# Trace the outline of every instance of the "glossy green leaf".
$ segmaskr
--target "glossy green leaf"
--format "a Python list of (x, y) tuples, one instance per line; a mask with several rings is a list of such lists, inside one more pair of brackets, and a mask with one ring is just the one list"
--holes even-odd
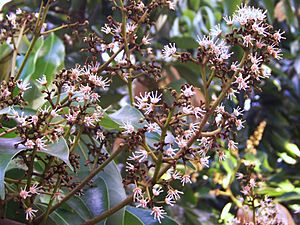
[(64, 63), (65, 51), (65, 47), (61, 39), (57, 37), (54, 33), (51, 33), (45, 40), (41, 49), (39, 57), (36, 62), (36, 67), (34, 72), (32, 75), (32, 79), (34, 80), (42, 76), (42, 75), (46, 75), (48, 83), (52, 82), (57, 71), (63, 67)]
[[(27, 82), (31, 79), (31, 75), (35, 72), (36, 67), (36, 63), (39, 56), (39, 54), (43, 45), (44, 41), (43, 37), (40, 37), (36, 42), (30, 55), (26, 62), (25, 66), (20, 76), (20, 79)], [(17, 68), (20, 68), (21, 64), (22, 64), (25, 57), (25, 55), (20, 55), (22, 56), (17, 57)], [(29, 46), (30, 42), (27, 43), (27, 49)]]
[(114, 121), (120, 125), (122, 125), (125, 123), (129, 122), (136, 128), (142, 128), (146, 123), (145, 121), (141, 122), (139, 121), (144, 118), (143, 114), (140, 111), (133, 107), (129, 105), (126, 105), (117, 111), (109, 115), (110, 118)]
[[(161, 219), (161, 223), (159, 223), (157, 219), (156, 221), (151, 214), (151, 210), (147, 210), (129, 206), (127, 206), (125, 210), (132, 214), (129, 217), (127, 214), (127, 219), (132, 219), (128, 221), (130, 222), (133, 221), (143, 222), (140, 224), (145, 225), (178, 225), (178, 223), (174, 220), (172, 219), (168, 216), (163, 216), (166, 218)], [(126, 220), (124, 224), (125, 225), (134, 225), (131, 223), (126, 223)], [(133, 216), (137, 217), (133, 219)], [(140, 225), (138, 222), (136, 225)], [(126, 215), (125, 213), (125, 217), (126, 219)]]
[(50, 144), (46, 146), (46, 150), (41, 150), (38, 152), (42, 152), (52, 156), (56, 157), (60, 159), (64, 162), (69, 166), (72, 171), (74, 169), (70, 163), (69, 158), (69, 148), (64, 138), (60, 138), (58, 141), (52, 144)]
[(19, 142), (14, 138), (1, 138), (0, 141), (0, 198), (3, 199), (4, 199), (5, 195), (5, 188), (4, 179), (6, 170), (8, 166), (8, 165), (15, 156), (22, 151), (26, 149), (21, 147), (16, 148), (15, 145), (15, 144)]

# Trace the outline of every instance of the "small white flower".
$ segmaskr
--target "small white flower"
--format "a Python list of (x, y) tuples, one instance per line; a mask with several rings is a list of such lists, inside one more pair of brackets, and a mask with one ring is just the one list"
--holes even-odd
[(148, 34), (146, 37), (145, 35), (142, 39), (142, 44), (145, 45), (150, 45), (151, 43), (151, 38), (147, 38), (150, 36)]
[(176, 151), (179, 149), (173, 149), (171, 145), (164, 151), (164, 152), (167, 156), (172, 158), (176, 155)]
[(156, 218), (160, 224), (161, 223), (161, 219), (165, 217), (163, 215), (167, 214), (162, 207), (162, 206), (159, 207), (153, 207), (152, 210), (151, 215), (153, 215), (155, 220)]
[(25, 91), (30, 89), (31, 87), (29, 83), (26, 83), (21, 81), (17, 83), (17, 85), (21, 92), (25, 92)]
[(202, 166), (202, 167), (206, 167), (209, 168), (209, 160), (210, 156), (205, 156), (200, 158), (200, 162)]
[(32, 140), (28, 139), (27, 140), (24, 145), (29, 149), (33, 149), (35, 145), (35, 144)]
[(159, 125), (156, 123), (149, 123), (147, 126), (147, 131), (150, 132), (158, 132), (160, 129)]
[(161, 99), (162, 94), (158, 95), (158, 91), (153, 92), (153, 91), (149, 93), (150, 102), (153, 104), (154, 104), (158, 103)]
[(229, 140), (228, 143), (228, 149), (232, 151), (236, 151), (238, 149), (237, 146), (238, 143), (234, 142), (233, 140)]
[(28, 208), (27, 208), (25, 212), (25, 216), (26, 220), (33, 220), (31, 219), (35, 218), (36, 215), (34, 214), (39, 210), (35, 210), (30, 207)]
[(233, 110), (233, 113), (235, 117), (237, 117), (243, 115), (243, 111), (245, 110), (242, 110), (239, 106)]
[(96, 139), (101, 140), (99, 141), (103, 141), (105, 138), (105, 136), (101, 130), (97, 130), (96, 135)]
[(188, 183), (192, 183), (190, 175), (186, 174), (182, 176), (181, 180), (182, 186), (183, 186)]
[(44, 138), (37, 138), (35, 141), (35, 143), (38, 149), (41, 150), (48, 150), (44, 147), (46, 147), (45, 142), (43, 139), (46, 137), (42, 137)]
[(243, 123), (246, 122), (241, 120), (241, 119), (239, 119), (235, 121), (235, 124), (237, 128), (237, 130), (241, 130), (243, 127), (244, 129), (244, 127)]
[(176, 201), (170, 196), (165, 198), (165, 202), (167, 205), (174, 206), (176, 203)]
[(130, 164), (132, 163), (126, 162), (126, 167), (125, 167), (127, 172), (132, 171), (133, 171), (135, 167), (133, 166), (135, 165)]
[(252, 46), (253, 46), (253, 45), (252, 41), (256, 39), (252, 38), (250, 34), (249, 35), (243, 36), (243, 44), (245, 47), (249, 47), (249, 45)]
[(170, 58), (175, 54), (177, 49), (176, 48), (175, 43), (171, 44), (173, 43), (169, 43), (168, 45), (165, 45), (162, 51), (163, 55), (163, 58), (168, 59)]
[(170, 198), (174, 200), (179, 200), (180, 198), (180, 194), (185, 194), (181, 191), (179, 191), (175, 189), (170, 188), (167, 193), (167, 198)]
[(242, 74), (240, 73), (238, 77), (236, 77), (236, 80), (232, 83), (237, 83), (238, 85), (237, 89), (240, 90), (245, 90), (249, 87), (247, 81), (250, 77), (250, 76), (245, 77), (247, 78), (243, 78)]
[(39, 192), (41, 188), (40, 186), (39, 188), (37, 183), (36, 183), (29, 188), (29, 192), (32, 194), (36, 194), (39, 195), (40, 193)]
[(123, 134), (128, 135), (133, 133), (134, 132), (134, 128), (132, 124), (130, 123), (132, 122), (123, 122), (123, 126), (121, 126), (119, 127), (124, 129), (125, 130), (121, 133)]
[(135, 207), (137, 208), (142, 207), (142, 208), (146, 208), (149, 201), (148, 199), (144, 199), (142, 196), (142, 198), (137, 200), (139, 204)]
[(143, 193), (141, 188), (137, 187), (136, 186), (133, 190), (133, 197), (134, 201), (138, 201), (139, 199), (139, 198), (143, 197)]
[(156, 185), (152, 188), (152, 192), (154, 196), (159, 196), (160, 194), (161, 192), (162, 194), (163, 190), (161, 186)]
[(193, 86), (191, 85), (185, 85), (181, 90), (181, 91), (185, 97), (189, 98), (193, 96), (195, 93), (193, 90)]
[(20, 193), (19, 191), (19, 195), (22, 199), (26, 199), (27, 197), (31, 197), (30, 192), (26, 191), (26, 185), (23, 190), (22, 187)]
[(148, 152), (146, 150), (141, 149), (137, 151), (136, 152), (136, 156), (135, 154), (136, 160), (137, 158), (139, 162), (142, 162), (147, 159), (148, 155)]
[(105, 33), (106, 34), (110, 34), (112, 31), (111, 26), (110, 28), (108, 24), (104, 24), (104, 25), (101, 29), (101, 31)]
[(40, 85), (45, 86), (47, 85), (47, 79), (45, 75), (44, 75), (40, 78), (36, 79), (36, 80)]

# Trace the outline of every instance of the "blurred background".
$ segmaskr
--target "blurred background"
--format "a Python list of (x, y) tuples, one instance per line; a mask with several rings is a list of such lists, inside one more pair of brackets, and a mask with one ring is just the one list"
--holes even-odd
[[(246, 99), (238, 95), (234, 102), (245, 110), (244, 118), (247, 122), (244, 130), (240, 132), (238, 138), (240, 153), (244, 158), (257, 162), (255, 170), (265, 178), (265, 183), (259, 192), (274, 198), (290, 211), (296, 223), (300, 225), (300, 216), (293, 212), (300, 208), (300, 149), (300, 41), (299, 29), (300, 19), (300, 0), (254, 0), (247, 3), (266, 10), (269, 21), (275, 28), (285, 32), (286, 39), (282, 43), (283, 59), (279, 61), (272, 61), (269, 66), (272, 71), (272, 77), (265, 81), (261, 88)], [(67, 1), (56, 1), (50, 11), (47, 20), (49, 29), (64, 23), (87, 20), (89, 25), (79, 30), (61, 30), (44, 43), (44, 55), (39, 55), (36, 66), (28, 66), (24, 73), (32, 73), (34, 77), (44, 73), (49, 77), (64, 66), (68, 68), (73, 67), (76, 63), (83, 64), (92, 56), (79, 50), (86, 47), (81, 40), (85, 33), (91, 31), (100, 34), (100, 30), (109, 15), (114, 14), (110, 1), (94, 0), (71, 0)], [(224, 15), (231, 15), (236, 8), (244, 2), (241, 0), (180, 0), (176, 11), (161, 9), (151, 16), (155, 24), (151, 34), (153, 50), (157, 49), (158, 56), (162, 46), (173, 41), (179, 49), (186, 50), (192, 53), (197, 49), (197, 36), (208, 34), (210, 29), (220, 23), (222, 28), (226, 29), (222, 19)], [(239, 185), (234, 181), (228, 182), (236, 174), (232, 173), (237, 165), (234, 158), (229, 156), (223, 163), (215, 162), (209, 170), (200, 170), (193, 185), (185, 188), (185, 194), (179, 206), (172, 207), (171, 215), (184, 224), (198, 225), (203, 224), (207, 225), (221, 223), (235, 213), (234, 206), (225, 207), (231, 202), (230, 197), (217, 195), (213, 190), (226, 189), (229, 185), (234, 194), (239, 195)], [(135, 84), (135, 92), (167, 87), (178, 88), (183, 84), (187, 82), (197, 87), (201, 87), (200, 71), (194, 65), (169, 62), (163, 64), (164, 78), (157, 82), (148, 78), (139, 79)], [(121, 80), (115, 77), (109, 91), (102, 96), (101, 105), (105, 108), (112, 104), (116, 109), (127, 101), (125, 83)], [(21, 8), (28, 11), (37, 11), (41, 1), (33, 0), (17, 0), (13, 1), (1, 0), (0, 5), (9, 2), (2, 8), (3, 12)], [(255, 148), (249, 148), (249, 140), (247, 145), (247, 141), (263, 120), (266, 126), (261, 124), (259, 129), (262, 136), (255, 144)], [(6, 46), (1, 44), (0, 67), (1, 75), (9, 63), (5, 57)], [(43, 68), (43, 57), (52, 57), (52, 64), (47, 69)], [(34, 90), (26, 97), (32, 100), (38, 98)], [(211, 91), (212, 95), (220, 89), (216, 82)], [(196, 94), (201, 99), (201, 91)]]

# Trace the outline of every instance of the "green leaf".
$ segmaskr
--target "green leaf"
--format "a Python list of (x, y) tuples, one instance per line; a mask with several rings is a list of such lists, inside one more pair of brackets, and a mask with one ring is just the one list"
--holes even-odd
[[(128, 215), (128, 213), (126, 218), (126, 212), (125, 215), (125, 221), (124, 225), (168, 225), (178, 225), (178, 223), (174, 220), (172, 219), (168, 216), (163, 216), (166, 218), (161, 219), (161, 223), (159, 223), (157, 219), (156, 221), (151, 214), (151, 210), (147, 210), (129, 206), (127, 206), (126, 209), (126, 211), (132, 215)], [(132, 221), (138, 222), (140, 223), (131, 223)], [(132, 217), (136, 216), (135, 217), (135, 218)]]
[(115, 121), (111, 119), (109, 115), (106, 113), (104, 113), (104, 117), (102, 118), (100, 122), (100, 127), (101, 125), (104, 129), (111, 130), (120, 130), (120, 128), (119, 124), (115, 122)]
[[(126, 194), (123, 186), (122, 179), (120, 172), (115, 162), (111, 162), (93, 179), (96, 180), (99, 178), (103, 180), (107, 190), (102, 188), (102, 192), (108, 192), (108, 207), (110, 208), (116, 205), (126, 198)], [(107, 225), (123, 224), (125, 209), (125, 207), (111, 216), (107, 219), (106, 224)], [(81, 152), (77, 152), (81, 154), (82, 155), (87, 153), (88, 149), (87, 144), (93, 144), (90, 138), (86, 135), (82, 135), (80, 143), (81, 148), (80, 148), (76, 148), (76, 151), (80, 151), (78, 150), (81, 149)], [(91, 204), (98, 205), (94, 207), (103, 208), (102, 203), (98, 203), (92, 194), (89, 196), (92, 198), (86, 198), (84, 202), (91, 202)], [(86, 177), (89, 172), (87, 167), (82, 166), (81, 171), (81, 176)], [(104, 196), (104, 193), (98, 192), (97, 196)], [(101, 145), (95, 140), (93, 141), (97, 144), (97, 147)], [(103, 147), (102, 152), (107, 153), (107, 152)], [(98, 211), (98, 215), (100, 214)]]
[(63, 67), (64, 63), (65, 52), (65, 48), (63, 43), (61, 39), (57, 37), (54, 33), (51, 33), (45, 40), (43, 45), (40, 51), (40, 53), (39, 57), (36, 62), (36, 67), (34, 72), (32, 75), (32, 79), (34, 80), (42, 76), (42, 75), (46, 75), (46, 76), (48, 83), (52, 82), (57, 71)]
[(118, 124), (121, 125), (128, 122), (132, 124), (135, 128), (143, 128), (143, 127), (146, 123), (146, 121), (140, 122), (141, 119), (144, 119), (144, 117), (142, 113), (140, 111), (133, 107), (129, 105), (126, 105), (119, 110), (109, 115), (110, 118)]
[(227, 217), (229, 213), (230, 209), (232, 205), (232, 203), (227, 203), (222, 210), (220, 218), (223, 220), (225, 220)]
[[(44, 41), (43, 37), (40, 37), (36, 42), (30, 55), (20, 76), (20, 79), (27, 82), (31, 79), (31, 75), (35, 72), (36, 64), (37, 60), (39, 56), (39, 53), (43, 45)], [(20, 68), (21, 64), (22, 64), (25, 57), (26, 56), (22, 55), (18, 57), (17, 58), (17, 67)], [(29, 42), (28, 45), (27, 47), (29, 47)]]
[(283, 161), (287, 163), (288, 164), (289, 164), (293, 165), (297, 163), (297, 162), (294, 158), (290, 157), (287, 153), (283, 152), (285, 153), (277, 153), (280, 158), (284, 160)]
[(38, 152), (42, 152), (52, 156), (56, 157), (60, 159), (64, 162), (69, 166), (72, 171), (74, 169), (70, 163), (69, 158), (69, 148), (64, 138), (60, 138), (58, 141), (52, 144), (50, 144), (46, 146), (46, 150), (41, 150)]
[(232, 15), (235, 10), (236, 10), (238, 6), (240, 6), (243, 1), (241, 0), (225, 0), (224, 3), (225, 14), (228, 15)]
[(22, 151), (26, 149), (24, 148), (25, 147), (21, 148), (20, 147), (16, 148), (15, 147), (14, 145), (19, 142), (14, 138), (1, 138), (0, 141), (0, 198), (3, 199), (4, 199), (5, 195), (5, 187), (4, 183), (5, 173), (8, 166), (8, 165), (15, 156)]

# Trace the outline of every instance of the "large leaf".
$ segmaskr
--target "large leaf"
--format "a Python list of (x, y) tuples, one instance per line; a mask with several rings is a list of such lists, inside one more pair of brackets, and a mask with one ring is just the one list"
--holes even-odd
[[(105, 183), (102, 178), (98, 177), (98, 178), (94, 180), (92, 186), (84, 191), (84, 195), (80, 196), (75, 196), (73, 197), (65, 203), (58, 209), (51, 213), (48, 219), (47, 224), (63, 225), (78, 225), (85, 221), (86, 221), (102, 213), (107, 210), (109, 206), (108, 191), (107, 187)], [(35, 204), (41, 211), (45, 211), (47, 205), (40, 203)], [(98, 225), (103, 225), (106, 223), (106, 219), (103, 221), (96, 224)]]
[[(24, 68), (21, 73), (20, 78), (21, 79), (27, 81), (29, 81), (31, 77), (31, 76), (34, 72), (36, 67), (36, 63), (39, 56), (39, 53), (43, 45), (44, 41), (43, 37), (40, 37), (36, 42), (30, 55), (27, 60)], [(20, 68), (21, 64), (22, 64), (25, 57), (25, 55), (20, 55), (22, 56), (17, 57), (17, 67)], [(28, 48), (30, 44), (29, 40), (25, 41), (27, 45), (27, 49)]]
[(69, 158), (69, 148), (64, 138), (60, 138), (58, 141), (50, 145), (47, 145), (46, 150), (43, 150), (39, 151), (58, 158), (65, 162), (72, 170), (73, 168), (70, 163)]
[(139, 121), (144, 118), (143, 114), (140, 111), (133, 107), (129, 105), (126, 105), (119, 110), (114, 113), (109, 115), (112, 120), (121, 125), (122, 125), (125, 123), (129, 122), (136, 128), (142, 128), (146, 123), (145, 121), (141, 122)]
[(38, 78), (44, 74), (47, 78), (47, 81), (50, 82), (52, 81), (56, 72), (63, 67), (64, 63), (65, 52), (65, 48), (63, 43), (61, 39), (60, 39), (53, 33), (51, 33), (45, 40), (43, 45), (40, 51), (40, 53), (39, 57), (36, 62), (36, 67), (34, 72), (32, 75), (32, 79), (34, 80)]
[[(89, 207), (95, 207), (90, 211), (95, 215), (99, 215), (108, 208), (110, 208), (116, 205), (126, 198), (126, 194), (123, 185), (121, 176), (118, 168), (115, 162), (111, 162), (93, 179), (95, 181), (99, 179), (103, 180), (103, 183), (97, 183), (93, 189), (98, 194), (93, 194), (93, 190), (89, 194), (84, 196), (84, 201), (90, 203)], [(88, 150), (87, 145), (93, 143), (89, 137), (85, 135), (82, 135), (79, 145), (76, 150), (81, 156), (82, 160), (82, 164), (84, 164)], [(107, 225), (123, 224), (125, 209), (123, 208), (108, 218), (106, 222)], [(81, 177), (86, 177), (89, 172), (89, 168), (82, 165), (80, 173), (81, 173)], [(95, 199), (95, 195), (104, 200), (106, 195), (108, 201), (107, 205), (103, 205), (105, 204), (99, 200)], [(99, 143), (95, 140), (93, 141), (99, 145)], [(105, 149), (101, 151), (107, 153)], [(89, 192), (89, 188), (85, 190)]]
[(126, 209), (125, 217), (125, 221), (124, 225), (178, 225), (178, 223), (174, 220), (167, 216), (161, 220), (161, 223), (159, 223), (157, 219), (156, 221), (151, 214), (151, 210), (147, 210), (133, 207), (129, 206), (127, 206)]
[(15, 138), (1, 138), (0, 141), (0, 198), (3, 199), (4, 199), (5, 195), (5, 186), (4, 184), (5, 172), (10, 162), (17, 154), (26, 149), (20, 147), (16, 148), (15, 147), (14, 145), (18, 142)]
[[(15, 149), (15, 144), (20, 142), (21, 138), (1, 138), (0, 141), (0, 197), (3, 199), (5, 196), (4, 182), (5, 172), (7, 169), (9, 163), (11, 162), (15, 155), (16, 155), (20, 152), (27, 149), (24, 146), (20, 145), (16, 148)], [(67, 145), (65, 140), (62, 138), (57, 142), (52, 144), (47, 145), (46, 150), (43, 150), (39, 151), (56, 157), (62, 160), (63, 161), (72, 169), (72, 167), (69, 160), (69, 149)]]

